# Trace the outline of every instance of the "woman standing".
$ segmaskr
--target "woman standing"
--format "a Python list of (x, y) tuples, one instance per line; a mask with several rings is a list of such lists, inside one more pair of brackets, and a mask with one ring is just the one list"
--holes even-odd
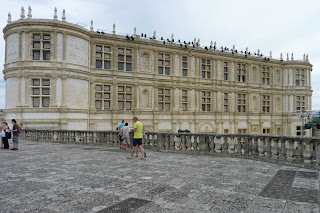
[(2, 129), (1, 133), (2, 137), (2, 142), (4, 147), (1, 149), (9, 149), (9, 145), (8, 140), (6, 133), (10, 133), (8, 132), (10, 131), (8, 126), (6, 122), (4, 120), (2, 123)]

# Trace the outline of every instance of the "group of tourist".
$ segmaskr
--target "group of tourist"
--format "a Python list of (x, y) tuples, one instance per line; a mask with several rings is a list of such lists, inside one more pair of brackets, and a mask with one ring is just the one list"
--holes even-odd
[(17, 123), (15, 119), (12, 119), (12, 121), (13, 127), (11, 131), (7, 123), (8, 122), (3, 121), (1, 127), (1, 139), (2, 137), (1, 144), (1, 149), (5, 149), (8, 150), (9, 148), (9, 141), (7, 140), (11, 139), (11, 132), (12, 134), (13, 148), (10, 150), (18, 150), (18, 142), (19, 134), (21, 130)]
[[(128, 123), (123, 120), (117, 128), (119, 141), (119, 145), (120, 149), (126, 149), (126, 147), (132, 149), (131, 156), (128, 158), (132, 159), (135, 152), (136, 154), (136, 159), (138, 156), (138, 149), (140, 149), (142, 155), (141, 159), (145, 159), (146, 155), (146, 153), (142, 145), (142, 139), (145, 132), (143, 125), (138, 119), (139, 118), (135, 117), (133, 118), (134, 126), (132, 130), (128, 127)], [(130, 141), (130, 132), (133, 132), (133, 137), (132, 144)]]

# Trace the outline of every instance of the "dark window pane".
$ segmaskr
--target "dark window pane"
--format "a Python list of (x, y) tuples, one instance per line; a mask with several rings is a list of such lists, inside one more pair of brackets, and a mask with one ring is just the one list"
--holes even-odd
[(43, 39), (46, 40), (50, 40), (51, 38), (51, 36), (49, 35), (43, 35)]
[(51, 45), (50, 46), (50, 42), (43, 42), (43, 48), (46, 49), (50, 49)]
[(183, 76), (187, 76), (187, 70), (184, 69), (183, 72)]
[(124, 56), (123, 55), (119, 55), (118, 58), (119, 61), (124, 61)]
[(118, 70), (124, 70), (124, 63), (119, 62), (118, 65)]
[(132, 67), (130, 63), (126, 63), (126, 71), (131, 71), (132, 69)]
[(33, 107), (39, 107), (40, 105), (40, 98), (38, 97), (33, 97)]
[(41, 36), (40, 38), (40, 34), (33, 34), (33, 39), (36, 40), (40, 40)]
[(43, 60), (50, 60), (50, 51), (43, 51)]
[(202, 78), (205, 78), (205, 72), (202, 72)]
[(170, 75), (170, 68), (165, 68), (165, 75)]
[(131, 56), (126, 56), (126, 60), (127, 62), (131, 62)]
[(96, 60), (96, 68), (102, 68), (102, 61)]
[(163, 74), (163, 67), (159, 67), (158, 69), (158, 73), (161, 74)]
[(42, 107), (49, 107), (50, 102), (50, 98), (48, 97), (43, 97), (42, 100)]
[(202, 111), (205, 111), (205, 104), (202, 104)]
[(40, 60), (40, 51), (33, 51), (33, 60)]
[(40, 46), (40, 42), (33, 42), (33, 48), (38, 49), (40, 49), (41, 45)]
[(211, 78), (210, 72), (207, 72), (207, 78)]
[(110, 69), (110, 61), (104, 61), (104, 69)]

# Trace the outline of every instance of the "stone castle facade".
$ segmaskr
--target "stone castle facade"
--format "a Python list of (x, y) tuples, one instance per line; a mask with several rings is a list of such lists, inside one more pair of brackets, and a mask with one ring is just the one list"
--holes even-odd
[[(78, 25), (67, 22), (63, 12), (62, 20), (58, 20), (56, 11), (53, 19), (33, 19), (30, 8), (26, 19), (23, 9), (19, 20), (12, 21), (9, 13), (8, 24), (3, 30), (5, 42), (5, 63), (3, 72), (6, 82), (6, 119), (14, 118), (22, 122), (25, 128), (81, 130), (114, 130), (122, 118), (131, 122), (133, 115), (140, 118), (148, 131), (170, 131), (175, 132), (179, 129), (188, 129), (192, 132), (206, 133), (235, 133), (281, 135), (302, 135), (301, 119), (296, 116), (296, 110), (310, 110), (312, 93), (311, 86), (311, 76), (312, 66), (305, 55), (302, 60), (294, 60), (293, 56), (274, 60), (271, 55), (264, 56), (259, 52), (239, 51), (234, 48), (218, 48), (214, 42), (209, 47), (200, 47), (200, 41), (185, 42), (171, 39), (156, 38), (156, 33), (150, 38), (145, 35), (122, 35), (116, 34), (115, 25), (112, 33), (94, 31), (92, 22), (90, 31)], [(306, 131), (306, 135), (311, 136), (311, 132)]]

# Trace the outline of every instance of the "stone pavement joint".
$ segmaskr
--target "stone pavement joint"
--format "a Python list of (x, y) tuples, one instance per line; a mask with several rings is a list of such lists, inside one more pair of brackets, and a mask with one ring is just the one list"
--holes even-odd
[(121, 150), (117, 147), (40, 142), (20, 140), (19, 151), (0, 150), (0, 212), (120, 212), (132, 212), (136, 213), (145, 212), (238, 212), (319, 212), (319, 171), (291, 166), (286, 166), (248, 159), (161, 152), (149, 150), (147, 160), (133, 159), (127, 159), (131, 150)]

